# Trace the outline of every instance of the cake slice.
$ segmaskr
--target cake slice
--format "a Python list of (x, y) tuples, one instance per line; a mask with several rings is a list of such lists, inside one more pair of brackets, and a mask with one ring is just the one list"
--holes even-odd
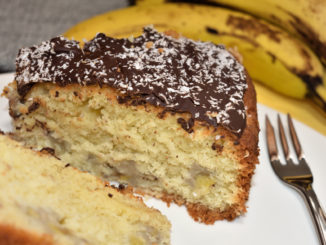
[(86, 245), (128, 244), (137, 245), (170, 244), (170, 223), (159, 211), (145, 206), (141, 199), (132, 195), (128, 189), (121, 190), (113, 188), (108, 184), (85, 172), (81, 172), (49, 155), (47, 148), (39, 153), (23, 147), (17, 142), (4, 135), (0, 135), (0, 245), (29, 245), (33, 244), (52, 245)]
[(33, 47), (21, 49), (17, 58), (16, 80), (3, 91), (9, 99), (10, 111), (14, 125), (16, 138), (35, 149), (50, 148), (55, 156), (82, 170), (88, 171), (104, 179), (113, 180), (133, 186), (137, 192), (152, 195), (170, 203), (184, 204), (195, 220), (209, 224), (221, 219), (231, 220), (245, 212), (252, 177), (258, 158), (258, 127), (255, 90), (249, 76), (242, 65), (221, 45), (193, 41), (180, 36), (173, 32), (162, 34), (150, 28), (145, 28), (143, 35), (133, 39), (116, 39), (100, 34), (81, 48), (77, 42), (58, 37)]

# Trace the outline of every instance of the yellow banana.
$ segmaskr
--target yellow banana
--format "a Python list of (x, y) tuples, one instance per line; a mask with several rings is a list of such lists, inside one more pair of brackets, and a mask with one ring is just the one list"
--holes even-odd
[(81, 41), (85, 38), (90, 39), (94, 37), (97, 32), (103, 32), (114, 37), (126, 37), (140, 34), (144, 26), (151, 24), (160, 31), (174, 30), (185, 36), (196, 40), (209, 41), (216, 43), (222, 43), (229, 47), (236, 46), (243, 57), (243, 62), (252, 78), (284, 94), (297, 98), (303, 98), (312, 91), (316, 92), (316, 87), (321, 86), (323, 68), (318, 58), (307, 46), (287, 33), (272, 25), (246, 14), (221, 8), (187, 4), (171, 4), (166, 4), (135, 6), (103, 14), (83, 22), (64, 33), (69, 38), (74, 38)]
[[(326, 0), (246, 0), (197, 0), (196, 2), (214, 5), (231, 7), (238, 10), (251, 14), (269, 21), (270, 22), (279, 26), (305, 41), (315, 52), (326, 66), (326, 34), (325, 30), (326, 22)], [(194, 2), (191, 0), (137, 0), (135, 4), (144, 5), (168, 2)]]
[(130, 1), (132, 5), (135, 4), (139, 6), (140, 5), (144, 6), (149, 5), (158, 4), (170, 2), (174, 2), (173, 1), (167, 0), (132, 0), (134, 1)]
[(326, 63), (326, 34), (325, 30), (326, 22), (326, 1), (304, 0), (262, 0), (258, 1), (252, 0), (206, 0), (209, 2), (213, 2), (230, 6), (248, 12), (265, 19), (280, 26), (306, 41), (320, 58), (325, 65)]

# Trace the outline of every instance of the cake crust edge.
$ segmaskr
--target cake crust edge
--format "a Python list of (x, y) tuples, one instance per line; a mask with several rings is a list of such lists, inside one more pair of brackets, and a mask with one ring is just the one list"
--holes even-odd
[(18, 245), (16, 244), (23, 245), (55, 245), (58, 243), (55, 243), (50, 235), (44, 234), (39, 234), (16, 227), (12, 225), (4, 224), (0, 224), (0, 244), (5, 245)]

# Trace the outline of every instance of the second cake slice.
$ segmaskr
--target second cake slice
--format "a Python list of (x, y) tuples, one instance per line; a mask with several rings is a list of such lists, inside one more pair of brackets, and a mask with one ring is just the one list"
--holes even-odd
[(112, 244), (151, 245), (155, 244), (166, 245), (170, 244), (170, 222), (157, 210), (146, 207), (142, 200), (134, 196), (127, 190), (118, 190), (113, 188), (107, 183), (101, 181), (88, 173), (81, 172), (49, 155), (45, 149), (42, 153), (30, 150), (6, 136), (0, 134), (0, 245), (38, 244), (47, 245), (103, 245)]

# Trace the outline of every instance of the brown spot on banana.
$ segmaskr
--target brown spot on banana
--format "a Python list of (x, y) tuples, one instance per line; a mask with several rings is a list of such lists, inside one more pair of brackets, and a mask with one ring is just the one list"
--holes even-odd
[(270, 56), (273, 64), (275, 63), (277, 58), (276, 57), (275, 55), (268, 51), (266, 53)]
[(268, 15), (271, 16), (269, 18), (274, 22), (279, 23), (283, 22), (282, 21), (280, 18), (273, 14)]
[(311, 63), (311, 57), (310, 55), (304, 48), (300, 47), (299, 50), (301, 54), (301, 55), (305, 61), (304, 69), (307, 73), (314, 70), (314, 68), (312, 64)]
[(276, 30), (272, 30), (269, 26), (260, 21), (256, 19), (245, 18), (232, 15), (230, 15), (227, 20), (226, 24), (233, 27), (233, 28), (242, 30), (252, 34), (255, 38), (256, 37), (262, 34), (266, 35), (272, 40), (279, 43), (282, 40), (279, 36), (280, 32)]
[(326, 98), (319, 94), (318, 91), (317, 87), (319, 86), (323, 86), (321, 78), (317, 76), (315, 77), (308, 76), (308, 77), (305, 75), (297, 75), (299, 76), (306, 82), (309, 92), (308, 96), (312, 98), (315, 102), (316, 103), (326, 112)]
[(324, 64), (325, 66), (326, 62), (326, 43), (321, 41), (319, 35), (310, 28), (307, 23), (306, 23), (301, 19), (290, 13), (288, 14), (292, 16), (293, 20), (288, 22), (292, 25), (292, 26), (297, 32), (308, 44), (315, 52), (316, 54), (321, 60)]
[(309, 90), (311, 91), (315, 91), (315, 88), (320, 85), (322, 85), (322, 78), (319, 76), (312, 76), (305, 73), (296, 73), (294, 70), (294, 73), (304, 81), (307, 85)]
[[(325, 105), (323, 105), (326, 110), (326, 101), (324, 101), (324, 99), (320, 97), (316, 90), (317, 86), (322, 86), (323, 82), (322, 78), (319, 76), (313, 76), (303, 73), (296, 73), (298, 77), (300, 77), (302, 81), (304, 81), (307, 86), (308, 89), (311, 94), (321, 100), (321, 102)], [(294, 72), (295, 74), (295, 71)]]
[(208, 33), (218, 35), (219, 33), (219, 31), (215, 28), (211, 28), (213, 27), (206, 26), (206, 30)]

